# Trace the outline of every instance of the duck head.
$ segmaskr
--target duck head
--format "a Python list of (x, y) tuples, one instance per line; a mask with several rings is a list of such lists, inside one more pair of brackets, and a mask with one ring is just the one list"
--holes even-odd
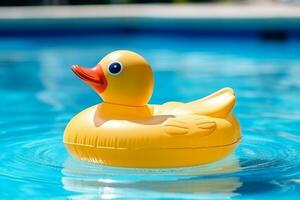
[(125, 50), (118, 50), (120, 51), (115, 51), (107, 55), (93, 68), (86, 68), (73, 64), (72, 69), (75, 74), (97, 92), (104, 102), (121, 105), (132, 106), (142, 106), (146, 105), (151, 97), (153, 89), (153, 74), (150, 66), (144, 58), (136, 53)]

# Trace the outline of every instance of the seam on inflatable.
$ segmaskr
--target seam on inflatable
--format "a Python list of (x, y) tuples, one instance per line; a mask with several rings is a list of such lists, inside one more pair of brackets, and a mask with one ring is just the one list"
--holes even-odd
[(230, 146), (236, 144), (241, 141), (242, 137), (239, 137), (235, 142), (225, 145), (218, 146), (200, 147), (191, 147), (189, 148), (185, 147), (181, 148), (177, 147), (171, 148), (172, 147), (168, 148), (127, 148), (115, 147), (99, 146), (95, 147), (94, 145), (89, 145), (76, 143), (72, 142), (68, 142), (64, 141), (65, 144), (70, 145), (80, 146), (91, 147), (98, 149), (115, 150), (159, 150), (180, 149), (201, 149), (208, 148), (206, 149), (213, 148), (218, 148)]

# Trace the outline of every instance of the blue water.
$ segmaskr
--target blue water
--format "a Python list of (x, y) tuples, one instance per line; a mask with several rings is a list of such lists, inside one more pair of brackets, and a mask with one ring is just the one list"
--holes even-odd
[[(171, 199), (295, 199), (300, 196), (300, 40), (274, 41), (263, 41), (256, 38), (205, 38), (173, 36), (172, 37), (141, 35), (110, 36), (50, 37), (0, 38), (0, 199), (41, 199), (45, 198), (64, 199)], [(216, 163), (188, 168), (170, 169), (129, 169), (100, 166), (75, 160), (67, 153), (62, 142), (63, 130), (68, 121), (79, 111), (101, 101), (96, 94), (71, 73), (69, 68), (71, 64), (79, 64), (92, 67), (103, 55), (117, 49), (128, 49), (139, 52), (151, 63), (155, 73), (155, 90), (150, 103), (161, 103), (172, 100), (187, 102), (207, 95), (223, 87), (231, 87), (235, 89), (237, 97), (237, 104), (234, 111), (241, 124), (243, 132), (243, 140), (234, 154)]]

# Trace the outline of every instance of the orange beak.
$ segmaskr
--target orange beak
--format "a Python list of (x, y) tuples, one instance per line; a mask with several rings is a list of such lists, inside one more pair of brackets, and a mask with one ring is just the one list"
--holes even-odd
[(87, 84), (93, 88), (96, 92), (101, 93), (106, 89), (107, 85), (107, 81), (104, 75), (103, 70), (100, 65), (97, 65), (91, 69), (82, 67), (77, 65), (73, 65), (71, 68), (74, 73)]

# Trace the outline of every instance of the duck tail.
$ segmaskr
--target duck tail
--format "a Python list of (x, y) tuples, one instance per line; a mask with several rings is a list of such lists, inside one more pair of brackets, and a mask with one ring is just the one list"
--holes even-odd
[(172, 110), (173, 113), (189, 114), (206, 115), (212, 117), (222, 118), (226, 118), (229, 114), (231, 114), (233, 108), (235, 104), (235, 100), (236, 100), (235, 94), (232, 88), (224, 88), (208, 96), (198, 100), (184, 104), (175, 109)]

